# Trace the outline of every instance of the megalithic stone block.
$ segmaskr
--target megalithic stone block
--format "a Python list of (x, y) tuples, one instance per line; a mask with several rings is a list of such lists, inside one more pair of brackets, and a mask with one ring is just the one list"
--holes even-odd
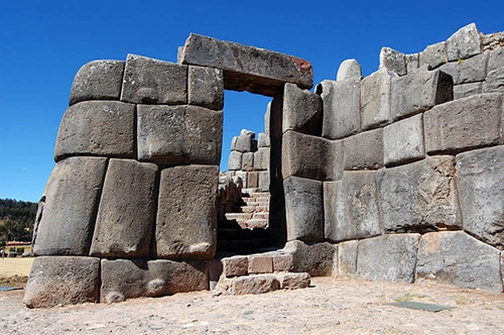
[(458, 183), (460, 193), (459, 198), (463, 221), (463, 229), (488, 244), (492, 245), (504, 251), (504, 232), (502, 227), (504, 227), (504, 146), (493, 147), (470, 151), (456, 156), (457, 165)]
[(291, 272), (308, 272), (310, 276), (330, 276), (332, 273), (334, 257), (334, 246), (328, 242), (309, 244), (303, 242), (299, 240), (293, 240), (287, 242), (283, 250), (284, 253), (292, 256), (291, 264), (287, 270)]
[(282, 127), (284, 132), (290, 129), (313, 135), (319, 135), (320, 131), (320, 123), (319, 125), (322, 109), (320, 96), (307, 90), (303, 90), (297, 87), (295, 84), (285, 84), (284, 93), (283, 109), (282, 114), (283, 118)]
[(346, 240), (369, 237), (379, 235), (381, 232), (380, 218), (378, 208), (378, 196), (376, 184), (376, 172), (372, 171), (345, 171), (343, 175), (342, 181), (330, 182), (324, 182), (324, 202), (325, 238), (331, 241), (337, 242)]
[(481, 36), (474, 22), (470, 24), (461, 28), (446, 40), (446, 45), (448, 60), (451, 61), (456, 61), (460, 59), (465, 59), (478, 54), (482, 51), (481, 44), (482, 46)]
[(214, 256), (216, 248), (216, 233), (217, 215), (215, 205), (217, 191), (219, 170), (218, 166), (189, 165), (166, 168), (161, 171), (161, 176), (156, 226), (156, 249), (157, 257), (175, 259), (179, 258), (188, 259), (210, 259)]
[(460, 99), (462, 98), (466, 98), (470, 96), (481, 94), (483, 91), (483, 83), (481, 82), (477, 82), (473, 83), (470, 83), (457, 85), (453, 87), (454, 95), (454, 100)]
[(87, 63), (80, 68), (75, 77), (72, 86), (69, 102), (69, 106), (81, 101), (94, 100), (119, 100), (122, 84), (125, 62), (114, 60), (98, 60)]
[(149, 297), (153, 297), (183, 292), (195, 291), (208, 289), (208, 263), (203, 261), (181, 262), (166, 260), (151, 260), (141, 259), (129, 260), (123, 259), (111, 260), (103, 259), (101, 262), (101, 279), (100, 302), (114, 303), (123, 301), (128, 298)]
[(499, 92), (504, 93), (504, 48), (499, 48), (490, 52), (488, 60), (486, 81), (483, 84), (483, 92), (486, 93), (495, 92)]
[(257, 152), (254, 153), (254, 170), (267, 170), (269, 169), (270, 161), (270, 148), (268, 147), (260, 147)]
[(253, 149), (253, 142), (255, 138), (255, 133), (252, 131), (244, 129), (242, 129), (240, 135), (237, 137), (235, 145), (235, 150), (241, 152), (245, 152), (256, 151), (254, 150)]
[(419, 55), (419, 68), (425, 65), (430, 69), (434, 69), (443, 64), (448, 62), (448, 58), (446, 48), (446, 42), (443, 41), (432, 45), (428, 45)]
[[(416, 270), (416, 277), (418, 281), (429, 280), (442, 284), (446, 284), (455, 285), (459, 287), (476, 288), (481, 289), (495, 293), (500, 293), (504, 290), (500, 272), (500, 251), (488, 245), (463, 232), (435, 232), (425, 234), (421, 237), (418, 253), (418, 260)], [(359, 255), (361, 251), (359, 244)]]
[(503, 99), (501, 94), (497, 93), (483, 94), (477, 95), (455, 101), (435, 107), (424, 113), (425, 139), (425, 146), (428, 153), (456, 153), (464, 150), (503, 143), (501, 123), (502, 117), (502, 109)]
[(338, 139), (355, 133), (360, 130), (360, 107), (360, 79), (349, 80), (335, 81), (325, 80), (317, 85), (316, 92), (321, 96), (323, 108), (322, 136), (331, 139)]
[(382, 47), (380, 54), (380, 62), (379, 69), (385, 68), (390, 71), (395, 73), (400, 76), (406, 75), (407, 71), (406, 55), (400, 52), (388, 47)]
[(308, 179), (291, 176), (283, 181), (285, 194), (286, 219), (287, 225), (287, 240), (290, 241), (295, 239), (307, 242), (319, 242), (323, 240), (324, 236), (324, 220), (323, 205), (322, 182)]
[(424, 137), (423, 126), (423, 118), (422, 113), (396, 122), (385, 127), (383, 131), (383, 142), (384, 164), (388, 166), (391, 165), (396, 165), (400, 163), (405, 163), (421, 159), (425, 157)]
[(189, 66), (188, 75), (188, 100), (189, 104), (210, 108), (210, 109), (221, 110), (224, 106), (224, 82), (222, 70), (213, 68), (194, 66)]
[(361, 82), (361, 127), (364, 130), (376, 127), (380, 125), (389, 123), (392, 121), (391, 110), (391, 86), (392, 78), (397, 76), (395, 74), (391, 73), (386, 69), (382, 69), (364, 78)]
[(427, 71), (426, 67), (422, 67), (415, 72), (402, 77), (394, 78), (392, 82), (392, 92), (391, 113), (394, 120), (396, 120), (420, 112), (427, 110), (438, 104), (441, 104), (453, 100), (453, 80), (450, 76), (441, 71)]
[(225, 89), (255, 93), (269, 96), (273, 96), (282, 88), (285, 83), (293, 83), (302, 88), (310, 89), (313, 84), (312, 66), (308, 61), (284, 54), (263, 49), (220, 40), (192, 33), (186, 41), (180, 60), (185, 64), (216, 68), (224, 70), (224, 85)]
[(138, 105), (138, 134), (138, 160), (154, 162), (160, 165), (193, 164), (205, 164), (216, 165), (220, 163), (222, 139), (222, 112), (194, 106)]
[[(383, 166), (383, 128), (379, 128), (356, 134), (342, 140), (344, 151), (343, 159), (344, 163), (344, 170), (370, 169), (378, 169)], [(342, 156), (339, 156), (340, 161)]]
[(231, 151), (228, 162), (228, 170), (240, 170), (242, 166), (242, 161), (243, 153), (236, 151)]
[(354, 59), (347, 59), (342, 62), (339, 67), (338, 70), (336, 78), (337, 81), (348, 80), (360, 80), (362, 76), (361, 69), (361, 65)]
[(415, 276), (416, 257), (421, 234), (401, 234), (387, 235), (361, 240), (359, 242), (358, 249), (357, 272), (358, 277), (373, 280), (381, 280), (393, 282), (413, 283)]
[(187, 85), (188, 71), (187, 66), (132, 54), (128, 54), (125, 67), (123, 84), (120, 101), (144, 104), (187, 104)]
[(128, 158), (134, 158), (135, 154), (135, 105), (114, 101), (86, 101), (73, 105), (68, 108), (63, 117), (60, 125), (56, 141), (54, 158), (56, 162), (69, 156), (82, 155), (89, 155)]
[(354, 240), (350, 241), (342, 242), (338, 244), (338, 270), (340, 276), (355, 276), (357, 273), (357, 266), (358, 244), (358, 240)]
[(154, 226), (156, 199), (156, 186), (157, 165), (150, 163), (140, 163), (134, 160), (111, 159), (107, 171), (99, 208), (90, 252), (91, 256), (110, 257), (147, 257), (150, 253), (151, 232)]
[(421, 232), (444, 229), (461, 229), (461, 220), (457, 198), (458, 194), (455, 183), (455, 162), (453, 156), (436, 156), (427, 158), (421, 161), (379, 171), (377, 177), (381, 212), (385, 231), (406, 232)]
[(65, 305), (89, 302), (98, 302), (100, 275), (100, 262), (99, 258), (87, 257), (65, 256), (44, 256), (35, 258), (26, 287), (23, 302), (30, 308), (45, 308), (54, 307), (60, 305)]
[(88, 255), (95, 222), (95, 215), (98, 205), (106, 168), (106, 158), (90, 157), (70, 157), (58, 163), (51, 174), (44, 192), (45, 203), (40, 221), (34, 238), (33, 253), (38, 256), (43, 255)]

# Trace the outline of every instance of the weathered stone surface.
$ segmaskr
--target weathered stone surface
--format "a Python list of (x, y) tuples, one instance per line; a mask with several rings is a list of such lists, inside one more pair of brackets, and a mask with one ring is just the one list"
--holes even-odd
[(379, 69), (385, 68), (401, 76), (405, 75), (407, 73), (406, 62), (405, 54), (395, 50), (388, 47), (382, 47), (380, 54), (380, 62)]
[(234, 136), (232, 139), (231, 144), (231, 151), (236, 151), (236, 143), (238, 139), (238, 136)]
[(325, 238), (331, 241), (339, 242), (345, 240), (375, 236), (381, 233), (378, 209), (378, 204), (376, 182), (376, 172), (372, 171), (344, 171), (342, 182), (324, 182), (324, 200)]
[(99, 258), (83, 257), (45, 256), (35, 258), (25, 290), (23, 301), (29, 308), (43, 308), (54, 307), (60, 305), (64, 305), (98, 301), (99, 287), (100, 262)]
[(448, 59), (450, 61), (467, 58), (477, 54), (481, 53), (481, 37), (479, 32), (475, 24), (471, 22), (471, 24), (461, 28), (446, 40), (446, 47)]
[(339, 67), (338, 70), (336, 78), (337, 81), (348, 80), (360, 80), (362, 76), (361, 71), (361, 65), (354, 59), (347, 59), (342, 62)]
[(111, 60), (96, 60), (88, 63), (82, 66), (77, 73), (73, 81), (69, 102), (69, 106), (81, 101), (92, 100), (119, 100), (121, 90), (125, 63), (123, 61)]
[(361, 123), (362, 129), (367, 129), (391, 122), (392, 121), (391, 110), (391, 83), (392, 77), (396, 77), (396, 75), (391, 73), (386, 69), (382, 69), (364, 78), (361, 82)]
[(278, 280), (275, 275), (271, 274), (262, 274), (258, 275), (243, 276), (233, 279), (232, 285), (232, 289), (233, 295), (254, 294), (260, 294), (270, 292), (276, 290), (280, 288), (280, 284)]
[(157, 217), (156, 224), (156, 242), (157, 256), (162, 258), (207, 259), (213, 258), (216, 248), (216, 234), (217, 216), (215, 206), (215, 198), (217, 193), (219, 166), (188, 165), (162, 169), (161, 174)]
[(293, 240), (288, 242), (287, 242), (283, 250), (287, 254), (292, 255), (292, 264), (289, 271), (294, 272), (308, 272), (310, 276), (314, 277), (319, 276), (330, 276), (332, 272), (334, 252), (334, 246), (327, 242), (321, 243), (317, 243), (310, 245), (304, 243), (298, 240)]
[(224, 82), (222, 70), (207, 67), (189, 66), (188, 73), (188, 103), (194, 105), (210, 108), (210, 109), (221, 110), (224, 105)]
[(322, 130), (322, 136), (331, 139), (338, 139), (360, 131), (360, 80), (355, 80), (335, 81), (325, 80), (318, 84), (315, 92), (319, 94), (322, 100), (323, 111)]
[(487, 68), (487, 74), (486, 81), (483, 85), (483, 93), (498, 92), (504, 92), (504, 48), (501, 48), (494, 50), (489, 53), (489, 56)]
[(409, 232), (422, 232), (450, 228), (461, 228), (461, 221), (457, 199), (457, 192), (454, 178), (456, 173), (454, 158), (450, 156), (434, 156), (421, 161), (393, 168), (378, 171), (377, 180), (380, 197), (380, 204), (384, 227), (385, 231)]
[(243, 128), (239, 136), (237, 137), (235, 150), (239, 151), (240, 152), (248, 152), (253, 151), (253, 145), (252, 143), (255, 138), (255, 133), (252, 131), (244, 129)]
[(419, 65), (419, 54), (417, 53), (413, 54), (409, 54), (405, 55), (407, 71), (407, 73), (410, 73), (418, 69)]
[(309, 274), (305, 272), (299, 273), (286, 273), (278, 274), (277, 277), (280, 283), (280, 288), (285, 289), (296, 289), (309, 287), (311, 282), (311, 278)]
[(482, 81), (486, 79), (487, 71), (487, 65), (489, 54), (485, 53), (486, 54), (480, 54), (470, 58), (462, 60), (457, 62), (459, 65), (459, 73), (458, 77), (454, 83), (467, 83), (471, 82)]
[(262, 190), (269, 191), (270, 187), (270, 175), (269, 171), (259, 171), (258, 174), (259, 181), (258, 182), (258, 188), (260, 188)]
[(270, 137), (270, 121), (271, 123), (270, 117), (271, 111), (270, 113), (271, 107), (271, 103), (270, 101), (267, 105), (266, 111), (264, 117), (264, 130), (266, 134)]
[(391, 282), (396, 282), (413, 283), (415, 276), (416, 255), (421, 234), (395, 234), (393, 235), (386, 235), (363, 240), (359, 241), (357, 267), (357, 274), (359, 277), (371, 280), (383, 280)]
[(425, 152), (423, 132), (423, 120), (422, 113), (394, 123), (385, 127), (383, 131), (383, 144), (384, 162), (386, 166), (395, 165), (401, 163), (405, 163), (420, 159), (425, 157)]
[(249, 258), (248, 263), (248, 273), (250, 274), (267, 273), (272, 273), (273, 271), (273, 264), (272, 257), (270, 256), (252, 255), (247, 258)]
[(285, 85), (284, 92), (283, 109), (282, 113), (283, 119), (282, 126), (284, 134), (289, 129), (317, 136), (320, 131), (320, 121), (322, 110), (321, 100), (320, 96), (307, 90), (303, 90), (299, 88), (294, 84), (288, 84)]
[(254, 154), (254, 170), (265, 170), (269, 169), (270, 161), (270, 148), (268, 147), (260, 147)]
[(258, 148), (263, 148), (272, 146), (271, 145), (269, 135), (265, 133), (259, 133), (258, 136)]
[(440, 42), (435, 44), (427, 46), (419, 55), (419, 67), (427, 65), (429, 69), (433, 69), (447, 62), (448, 58), (446, 48), (446, 42)]
[(383, 166), (383, 129), (380, 128), (359, 133), (343, 140), (344, 156), (344, 170), (367, 169), (377, 169)]
[(86, 157), (70, 157), (58, 163), (49, 177), (42, 199), (44, 199), (44, 206), (41, 218), (38, 225), (33, 249), (33, 253), (38, 256), (43, 255), (88, 255), (95, 221), (95, 215), (99, 200), (99, 196), (105, 174), (106, 164), (106, 158)]
[[(481, 242), (463, 232), (439, 232), (424, 234), (420, 241), (416, 274), (417, 280), (432, 280), (438, 283), (455, 285), (459, 287), (477, 288), (496, 293), (501, 293), (503, 289), (503, 285), (500, 272), (500, 252), (496, 249)], [(361, 249), (358, 250), (360, 255)]]
[(127, 158), (134, 158), (135, 152), (135, 106), (117, 101), (87, 101), (73, 105), (68, 108), (63, 117), (59, 129), (55, 149), (55, 162), (73, 155), (94, 155)]
[(272, 262), (273, 260), (273, 270), (276, 272), (282, 272), (289, 271), (290, 268), (291, 270), (293, 260), (293, 256), (290, 254), (281, 254), (279, 255), (273, 255)]
[(137, 105), (138, 115), (138, 160), (143, 161), (150, 161), (161, 165), (192, 164), (201, 164), (218, 165), (220, 160), (222, 141), (222, 133), (223, 115), (221, 111), (215, 111), (201, 107), (193, 106), (175, 106)]
[(132, 160), (111, 159), (107, 170), (99, 208), (90, 252), (91, 256), (120, 257), (147, 257), (150, 252), (150, 245), (156, 205), (156, 183), (157, 165), (150, 163), (142, 163)]
[(254, 172), (252, 171), (247, 173), (247, 187), (250, 188), (257, 188), (258, 186), (258, 172)]
[(123, 85), (121, 95), (121, 101), (145, 104), (183, 104), (187, 103), (187, 66), (136, 55), (128, 54), (125, 67)]
[(351, 241), (342, 242), (338, 244), (338, 261), (339, 275), (344, 276), (355, 276), (357, 273), (357, 266), (358, 244), (358, 240), (353, 240)]
[(427, 71), (424, 66), (415, 72), (399, 78), (394, 78), (392, 82), (392, 90), (391, 113), (394, 120), (427, 110), (436, 105), (444, 103), (453, 100), (453, 81), (451, 77), (443, 72), (438, 70), (434, 71)]
[(154, 260), (148, 261), (145, 259), (125, 260), (127, 259), (110, 260), (104, 259), (101, 262), (101, 278), (100, 301), (109, 303), (120, 302), (130, 298), (144, 297), (148, 296), (152, 297), (184, 292), (208, 289), (208, 266), (206, 262), (181, 262), (166, 260)]
[(323, 211), (322, 182), (308, 179), (291, 176), (284, 180), (286, 220), (287, 224), (287, 241), (295, 239), (308, 242), (315, 242), (322, 241), (324, 236), (324, 218)]
[(223, 269), (223, 274), (227, 277), (242, 276), (248, 274), (248, 257), (244, 256), (235, 256), (231, 257), (227, 257), (222, 259)]
[(231, 151), (228, 161), (228, 170), (240, 170), (242, 166), (242, 159), (243, 153), (236, 151)]
[(258, 48), (220, 40), (191, 33), (185, 44), (182, 56), (182, 63), (216, 68), (224, 70), (224, 81), (225, 89), (255, 93), (270, 96), (274, 96), (285, 83), (293, 83), (302, 88), (310, 89), (313, 84), (312, 66), (308, 61), (291, 56)]
[(242, 164), (241, 169), (244, 171), (252, 171), (254, 168), (254, 152), (244, 152), (242, 156)]
[(503, 251), (504, 247), (504, 146), (499, 146), (476, 150), (456, 155), (458, 174), (458, 184), (460, 193), (459, 198), (461, 209), (464, 230), (477, 237), (483, 241), (497, 247)]
[(425, 146), (428, 153), (456, 153), (465, 150), (502, 143), (500, 123), (502, 116), (502, 94), (492, 93), (490, 94), (483, 94), (458, 100), (435, 107), (424, 113), (425, 141)]
[(342, 141), (332, 141), (319, 137), (303, 134), (293, 131), (288, 131), (283, 135), (282, 146), (282, 174), (284, 179), (293, 176), (303, 177), (320, 180), (335, 180), (340, 179), (343, 169), (343, 163), (341, 159), (343, 155), (343, 148)]
[(475, 95), (480, 94), (483, 92), (483, 83), (479, 82), (478, 82), (473, 83), (461, 84), (453, 86), (454, 100), (455, 100)]

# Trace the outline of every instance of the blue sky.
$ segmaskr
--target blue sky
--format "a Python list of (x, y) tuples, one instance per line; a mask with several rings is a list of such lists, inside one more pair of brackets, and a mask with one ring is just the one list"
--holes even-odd
[[(483, 33), (504, 31), (504, 1), (378, 1), (285, 1), (176, 1), (125, 1), (90, 0), (84, 1), (0, 1), (0, 197), (38, 202), (54, 164), (53, 155), (55, 140), (61, 118), (68, 105), (69, 94), (74, 75), (83, 64), (95, 59), (114, 59), (125, 60), (127, 54), (132, 53), (175, 62), (178, 46), (183, 45), (190, 32), (287, 53), (309, 60), (313, 65), (315, 83), (334, 78), (340, 63), (345, 59), (355, 58), (362, 66), (364, 76), (377, 70), (381, 46), (388, 46), (406, 53), (420, 52), (428, 45), (444, 40), (461, 27), (474, 21)], [(231, 138), (245, 128), (258, 132), (263, 131), (263, 115), (269, 98), (243, 93), (225, 92), (223, 155), (221, 168), (226, 170)]]

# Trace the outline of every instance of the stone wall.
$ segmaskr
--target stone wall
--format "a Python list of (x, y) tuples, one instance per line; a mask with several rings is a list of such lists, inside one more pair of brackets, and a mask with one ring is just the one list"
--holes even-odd
[[(284, 124), (282, 159), (287, 221), (287, 239), (313, 243), (331, 242), (335, 249), (333, 274), (350, 275), (369, 279), (408, 282), (428, 280), (497, 292), (503, 291), (504, 209), (504, 48), (485, 48), (483, 41), (489, 37), (479, 33), (475, 25), (471, 24), (461, 29), (445, 41), (428, 47), (418, 54), (406, 55), (389, 48), (382, 49), (380, 70), (362, 79), (359, 64), (353, 60), (342, 62), (336, 81), (326, 80), (316, 86), (316, 94), (286, 85), (283, 112)], [(289, 107), (294, 100), (297, 107), (303, 105), (303, 121), (290, 121), (292, 113)], [(308, 121), (317, 117), (319, 103), (322, 107), (322, 124), (319, 130)]]

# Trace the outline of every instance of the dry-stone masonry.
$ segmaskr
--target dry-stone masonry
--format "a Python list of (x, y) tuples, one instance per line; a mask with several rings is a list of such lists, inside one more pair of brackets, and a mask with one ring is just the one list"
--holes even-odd
[[(130, 54), (125, 61), (94, 61), (83, 66), (76, 75), (70, 97), (70, 105), (61, 122), (55, 149), (55, 166), (41, 200), (34, 230), (34, 263), (23, 301), (31, 308), (88, 302), (115, 302), (139, 296), (156, 296), (184, 291), (214, 288), (230, 294), (261, 293), (276, 289), (307, 287), (310, 276), (346, 275), (378, 280), (409, 282), (425, 280), (503, 293), (504, 255), (504, 43), (503, 33), (482, 35), (472, 23), (443, 41), (429, 46), (419, 53), (405, 54), (387, 47), (381, 49), (379, 70), (363, 78), (356, 60), (342, 62), (336, 80), (323, 80), (312, 93), (312, 69), (309, 62), (295, 57), (193, 34), (179, 50), (178, 64)], [(257, 135), (245, 129), (233, 140), (227, 173), (223, 174), (218, 192), (220, 154), (222, 149), (223, 89), (244, 90), (273, 97), (265, 117), (265, 132)], [(238, 204), (242, 214), (268, 218), (260, 237), (268, 248), (257, 251), (245, 237), (234, 241), (228, 226), (219, 226), (229, 209)], [(232, 244), (234, 253), (216, 254), (216, 250)]]

